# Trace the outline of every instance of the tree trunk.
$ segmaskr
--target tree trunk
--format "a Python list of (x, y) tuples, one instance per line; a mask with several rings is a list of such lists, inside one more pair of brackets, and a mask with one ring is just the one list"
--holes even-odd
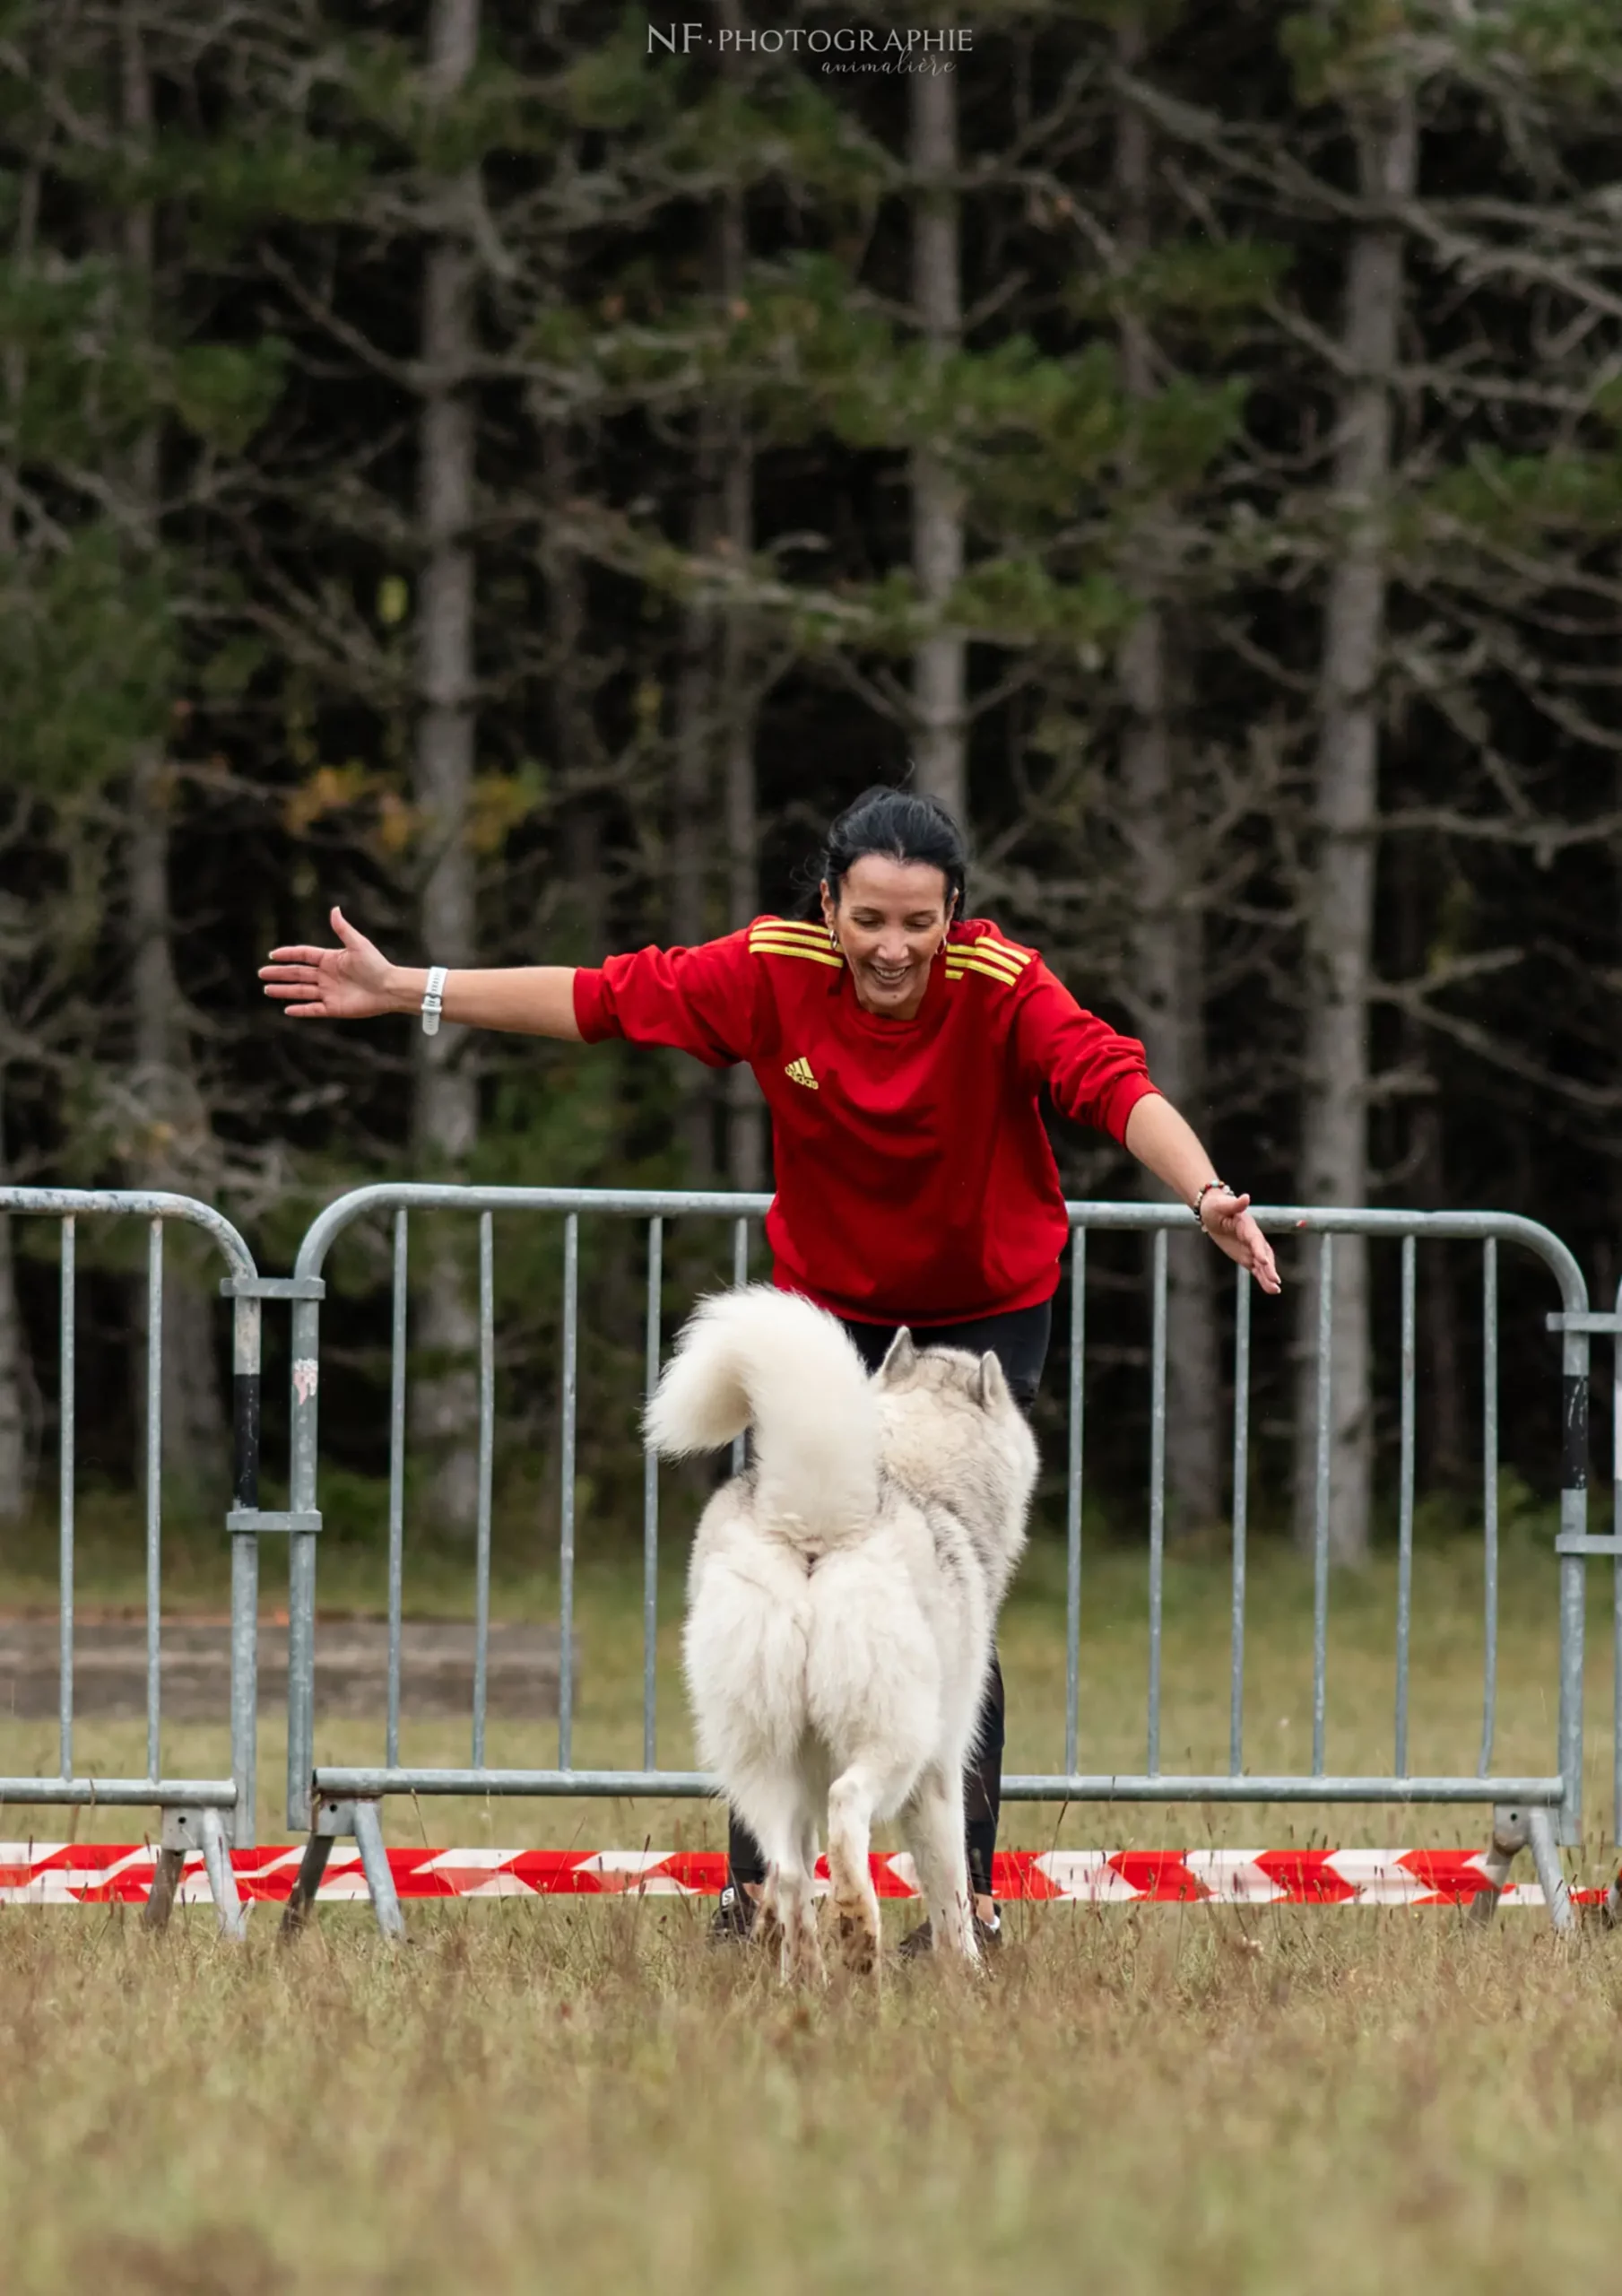
[[(1416, 1271), (1417, 1383), (1423, 1403), (1418, 1421), (1418, 1474), (1424, 1487), (1463, 1492), (1470, 1480), (1470, 1412), (1465, 1393), (1459, 1283), (1464, 1258), (1448, 1246), (1418, 1254)], [(1399, 1038), (1400, 1068), (1413, 1079), (1415, 1096), (1407, 1101), (1407, 1134), (1402, 1168), (1407, 1174), (1405, 1200), (1425, 1209), (1444, 1209), (1448, 1202), (1442, 1096), (1432, 1067), (1429, 1031), (1417, 1014), (1403, 1013)], [(1411, 979), (1425, 972), (1435, 909), (1437, 856), (1411, 836), (1401, 841), (1388, 857), (1394, 918), (1393, 954), (1401, 977)]]
[[(221, 1164), (195, 1066), (188, 1022), (175, 970), (170, 875), (174, 777), (160, 744), (141, 745), (130, 764), (127, 848), (128, 926), (134, 1013), (134, 1069), (129, 1083), (138, 1125), (131, 1179), (137, 1187), (181, 1192), (213, 1200)], [(164, 1460), (172, 1484), (195, 1500), (223, 1498), (230, 1471), (216, 1344), (219, 1314), (212, 1263), (173, 1222), (165, 1234), (160, 1371)], [(152, 93), (137, 7), (126, 0), (120, 28), (123, 118), (126, 136), (135, 147), (149, 143), (152, 129)], [(160, 514), (160, 436), (155, 424), (142, 433), (127, 474), (132, 518), (143, 549), (156, 548)], [(151, 302), (155, 268), (155, 215), (150, 203), (133, 203), (124, 218), (124, 251), (133, 292)], [(144, 1278), (133, 1293), (138, 1474), (144, 1478), (147, 1314)]]
[[(26, 1515), (30, 1500), (39, 1417), (39, 1399), (17, 1295), (12, 1220), (0, 1214), (0, 1524), (15, 1523)], [(40, 181), (37, 164), (22, 169), (17, 178), (13, 262), (21, 272), (31, 260), (38, 222)], [(8, 413), (13, 422), (26, 385), (26, 365), (20, 346), (8, 344), (0, 359)], [(0, 501), (0, 566), (8, 566), (17, 550), (17, 527), (10, 494)], [(0, 1069), (0, 1184), (9, 1179), (4, 1119), (4, 1071)]]
[[(474, 569), (470, 538), (474, 509), (475, 415), (466, 386), (474, 354), (473, 269), (464, 223), (472, 182), (465, 175), (439, 186), (438, 213), (424, 265), (421, 351), (425, 378), (419, 430), (418, 509), (422, 552), (416, 635), (419, 706), (414, 753), (414, 792), (426, 843), (420, 900), (421, 944), (427, 961), (464, 968), (475, 961), (474, 863), (467, 835), (474, 752)], [(457, 1537), (468, 1536), (476, 1519), (477, 1485), (475, 1352), (478, 1334), (471, 1277), (472, 1238), (464, 1222), (429, 1228), (417, 1315), (419, 1341), (431, 1368), (415, 1385), (415, 1428), (432, 1457), (432, 1512), (438, 1526)], [(477, 1077), (468, 1033), (444, 1025), (434, 1038), (414, 1031), (412, 1139), (420, 1167), (450, 1178), (462, 1171), (478, 1140)], [(479, 0), (434, 0), (429, 26), (429, 84), (437, 95), (454, 94), (473, 67), (479, 36)]]
[[(753, 664), (746, 609), (735, 604), (723, 613), (720, 638), (719, 709), (727, 874), (727, 923), (731, 930), (742, 929), (760, 911), (759, 833), (755, 756), (756, 703), (750, 681)], [(753, 549), (753, 455), (744, 407), (734, 395), (723, 409), (720, 488), (721, 539), (731, 563), (741, 570), (748, 564)], [(730, 1185), (752, 1193), (764, 1187), (766, 1174), (766, 1118), (760, 1091), (749, 1066), (740, 1063), (728, 1072), (726, 1092), (726, 1161)], [(728, 308), (744, 293), (748, 230), (742, 194), (733, 187), (722, 195), (719, 218), (720, 293)]]
[[(1341, 345), (1350, 378), (1342, 391), (1333, 468), (1334, 494), (1344, 522), (1330, 575), (1324, 624), (1314, 795), (1316, 856), (1306, 922), (1305, 1082), (1300, 1196), (1304, 1203), (1357, 1207), (1366, 1200), (1370, 990), (1372, 978), (1379, 744), (1378, 689), (1386, 605), (1385, 500), (1392, 467), (1391, 382), (1397, 353), (1403, 288), (1403, 248), (1397, 226), (1376, 223), (1359, 230), (1350, 255)], [(1330, 1437), (1330, 1553), (1340, 1561), (1357, 1561), (1367, 1552), (1373, 1462), (1366, 1248), (1359, 1239), (1335, 1239)], [(1411, 95), (1401, 94), (1356, 120), (1359, 178), (1365, 198), (1411, 198), (1417, 177), (1417, 131)], [(1313, 1248), (1298, 1286), (1296, 1518), (1298, 1541), (1313, 1540), (1316, 1391), (1317, 1248)]]
[[(713, 837), (714, 787), (711, 768), (716, 691), (716, 613), (707, 600), (695, 599), (683, 609), (681, 659), (676, 685), (670, 857), (670, 938), (677, 946), (691, 946), (708, 938), (708, 863)], [(681, 1063), (677, 1126), (689, 1185), (708, 1186), (715, 1173), (715, 1100), (712, 1075), (694, 1063)], [(698, 416), (695, 448), (695, 489), (689, 544), (695, 553), (708, 554), (716, 536), (717, 417), (712, 404), (705, 404)]]
[[(910, 81), (910, 161), (916, 179), (913, 221), (913, 300), (928, 354), (938, 364), (958, 349), (961, 339), (959, 218), (955, 178), (958, 161), (956, 80), (950, 74), (922, 74)], [(944, 803), (960, 823), (967, 821), (966, 645), (962, 636), (942, 629), (921, 641), (914, 654), (915, 759), (916, 787)], [(961, 576), (965, 556), (962, 492), (944, 459), (922, 443), (911, 457), (912, 542), (915, 575), (924, 606), (939, 613)]]
[[(1150, 513), (1132, 542), (1131, 575), (1141, 610), (1121, 651), (1120, 674), (1126, 714), (1122, 758), (1127, 838), (1132, 856), (1136, 909), (1132, 945), (1135, 1024), (1146, 1041), (1155, 1078), (1170, 1100), (1201, 1126), (1205, 1098), (1202, 919), (1188, 829), (1190, 801), (1177, 738), (1165, 587), (1165, 522)], [(1167, 1471), (1170, 1526), (1180, 1536), (1207, 1529), (1221, 1514), (1216, 1254), (1192, 1228), (1173, 1233), (1168, 1247)], [(1118, 115), (1115, 160), (1122, 257), (1136, 264), (1149, 249), (1152, 155), (1149, 123), (1135, 107), (1123, 103)], [(1128, 309), (1121, 320), (1123, 377), (1128, 397), (1141, 404), (1155, 395), (1152, 346), (1143, 321)], [(1119, 34), (1121, 61), (1129, 71), (1140, 63), (1146, 40), (1135, 24)], [(1144, 1194), (1164, 1201), (1166, 1190), (1145, 1173)]]
[[(41, 1413), (40, 1403), (16, 1289), (12, 1219), (0, 1213), (0, 1524), (13, 1524), (25, 1518), (31, 1500)], [(0, 1071), (0, 1186), (9, 1181), (4, 1114), (4, 1071)]]
[[(749, 686), (750, 647), (746, 610), (695, 602), (686, 613), (682, 663), (678, 683), (672, 871), (672, 938), (683, 945), (705, 938), (710, 930), (710, 872), (717, 761), (725, 861), (724, 891), (728, 929), (744, 926), (759, 910), (753, 704)], [(706, 402), (698, 415), (690, 547), (698, 553), (716, 552), (741, 573), (753, 547), (753, 458), (744, 408), (735, 394), (724, 392)], [(751, 1073), (739, 1065), (727, 1074), (724, 1094), (726, 1175), (734, 1187), (759, 1188), (764, 1175), (763, 1108)], [(748, 238), (743, 195), (735, 184), (718, 194), (712, 214), (709, 256), (710, 286), (721, 313), (728, 313), (744, 290)], [(681, 1123), (690, 1170), (697, 1178), (713, 1176), (715, 1100), (709, 1078), (698, 1074), (685, 1097)]]
[(581, 667), (586, 624), (582, 569), (577, 552), (559, 537), (563, 509), (573, 493), (575, 462), (568, 437), (562, 423), (548, 422), (540, 443), (546, 514), (537, 545), (545, 587), (547, 636), (546, 678), (553, 783), (564, 792), (560, 837), (560, 909), (555, 945), (559, 961), (600, 963), (608, 944), (600, 804), (591, 788), (577, 786), (588, 778), (594, 750), (590, 714), (583, 700)]

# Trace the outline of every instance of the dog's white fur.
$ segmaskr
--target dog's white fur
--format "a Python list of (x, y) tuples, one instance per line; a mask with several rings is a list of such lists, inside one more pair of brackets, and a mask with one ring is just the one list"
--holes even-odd
[(783, 1976), (820, 1979), (823, 1970), (811, 1892), (821, 1813), (827, 1808), (829, 1872), (840, 1938), (852, 1967), (871, 1969), (878, 1952), (879, 1910), (867, 1862), (872, 1824), (899, 1813), (938, 1948), (976, 1958), (964, 1848), (963, 1769), (972, 1752), (999, 1605), (1021, 1548), (1037, 1465), (1036, 1445), (994, 1356), (917, 1348), (904, 1330), (872, 1377), (835, 1318), (797, 1296), (757, 1285), (707, 1299), (689, 1320), (646, 1414), (648, 1444), (668, 1457), (714, 1449), (752, 1430), (752, 1465), (713, 1497), (699, 1524), (690, 1574), (683, 1659), (702, 1758), (761, 1846), (768, 1869), (759, 1926), (777, 1937)]

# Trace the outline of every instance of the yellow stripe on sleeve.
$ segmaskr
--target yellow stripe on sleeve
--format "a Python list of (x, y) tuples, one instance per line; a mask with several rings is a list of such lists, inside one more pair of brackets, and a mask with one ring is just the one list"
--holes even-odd
[(751, 935), (749, 944), (751, 952), (792, 957), (842, 970), (844, 960), (831, 950), (762, 935)]
[(1002, 966), (1010, 978), (1016, 978), (1031, 961), (1032, 952), (1019, 950), (1001, 943), (982, 940), (976, 942), (954, 944), (948, 948), (946, 960), (971, 957)]
[(957, 980), (971, 970), (994, 980), (1005, 987), (1016, 985), (1019, 977), (1018, 972), (1010, 972), (996, 964), (986, 961), (976, 955), (967, 954), (959, 956), (949, 956), (945, 962), (948, 981)]

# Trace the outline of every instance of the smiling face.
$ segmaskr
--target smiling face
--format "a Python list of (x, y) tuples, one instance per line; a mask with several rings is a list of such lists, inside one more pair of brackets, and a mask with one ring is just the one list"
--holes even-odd
[(837, 907), (825, 881), (821, 889), (824, 917), (849, 967), (858, 1002), (869, 1012), (901, 1021), (914, 1017), (923, 1002), (931, 964), (944, 941), (950, 920), (946, 876), (941, 869), (928, 863), (901, 862), (875, 854), (861, 856), (844, 874)]

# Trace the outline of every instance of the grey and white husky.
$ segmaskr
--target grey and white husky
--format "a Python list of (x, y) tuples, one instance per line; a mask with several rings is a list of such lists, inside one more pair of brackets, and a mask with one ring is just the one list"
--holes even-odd
[(715, 1449), (751, 1431), (752, 1463), (713, 1497), (701, 1518), (690, 1565), (683, 1660), (702, 1759), (760, 1844), (768, 1867), (757, 1930), (776, 1944), (783, 1978), (820, 1980), (824, 1971), (811, 1892), (823, 1812), (834, 1905), (843, 1952), (854, 1970), (872, 1969), (879, 1948), (879, 1909), (868, 1864), (872, 1823), (898, 1814), (929, 1911), (935, 1949), (976, 1959), (964, 1845), (963, 1788), (1003, 1593), (1024, 1544), (1037, 1451), (994, 1355), (918, 1348), (904, 1329), (872, 1377), (837, 1319), (798, 1296), (756, 1285), (706, 1300), (687, 1324), (646, 1414), (648, 1445), (672, 1457)]

